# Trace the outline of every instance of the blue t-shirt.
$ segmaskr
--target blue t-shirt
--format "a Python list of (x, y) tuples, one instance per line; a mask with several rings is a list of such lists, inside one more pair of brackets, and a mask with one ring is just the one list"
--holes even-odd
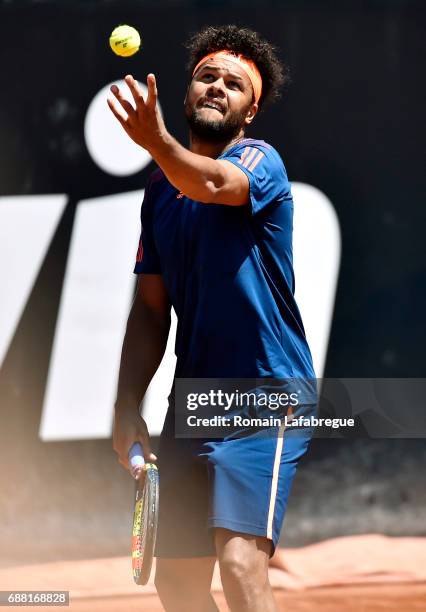
[(312, 361), (299, 311), (294, 298), (294, 277), (292, 261), (292, 234), (293, 204), (290, 185), (282, 159), (276, 150), (264, 141), (248, 138), (231, 147), (217, 158), (231, 161), (247, 175), (250, 183), (250, 204), (242, 206), (200, 203), (180, 194), (159, 168), (150, 175), (141, 211), (142, 231), (134, 273), (161, 274), (178, 319), (175, 351), (177, 356), (176, 377), (189, 378), (315, 378)]

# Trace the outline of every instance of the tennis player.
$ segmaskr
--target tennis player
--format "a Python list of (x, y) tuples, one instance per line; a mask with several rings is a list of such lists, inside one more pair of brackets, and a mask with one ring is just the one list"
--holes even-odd
[[(133, 95), (134, 105), (125, 100), (120, 89), (113, 85), (109, 107), (128, 135), (150, 153), (158, 166), (148, 180), (141, 212), (142, 230), (134, 271), (139, 278), (123, 344), (113, 434), (114, 449), (126, 468), (128, 450), (136, 439), (142, 441), (146, 460), (158, 460), (152, 452), (146, 424), (139, 414), (139, 405), (166, 349), (172, 305), (178, 317), (175, 378), (314, 379), (315, 374), (299, 311), (294, 299), (294, 277), (292, 265), (292, 195), (284, 164), (277, 150), (265, 141), (247, 137), (245, 133), (261, 109), (277, 97), (287, 74), (272, 45), (252, 30), (229, 25), (205, 28), (189, 39), (189, 82), (183, 107), (189, 127), (190, 148), (181, 145), (168, 131), (157, 106), (157, 86), (154, 74), (147, 75), (148, 93), (145, 100), (138, 84), (130, 74), (124, 78)], [(165, 609), (171, 612), (208, 612), (218, 610), (210, 592), (214, 562), (218, 559), (226, 601), (233, 612), (269, 612), (277, 609), (268, 577), (268, 562), (277, 545), (297, 461), (307, 451), (310, 436), (292, 436), (283, 425), (272, 429), (273, 436), (246, 435), (213, 440), (176, 438), (174, 426), (175, 395), (173, 389), (158, 451), (160, 479), (160, 511), (156, 553), (156, 588)]]

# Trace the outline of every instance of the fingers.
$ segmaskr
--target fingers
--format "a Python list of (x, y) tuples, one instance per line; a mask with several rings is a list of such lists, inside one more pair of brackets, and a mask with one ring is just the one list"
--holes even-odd
[(157, 101), (158, 94), (155, 75), (151, 73), (147, 78), (148, 90), (148, 94), (146, 103), (147, 107), (151, 108), (155, 108)]
[(143, 107), (145, 106), (145, 102), (143, 97), (143, 93), (137, 81), (133, 77), (132, 75), (126, 75), (125, 79), (124, 79), (129, 88), (131, 92), (137, 108)]
[(107, 98), (107, 102), (110, 109), (123, 128), (127, 128), (126, 127), (127, 116), (123, 113), (125, 112), (119, 110), (114, 103), (110, 98)]
[(134, 79), (132, 75), (126, 75), (124, 79), (132, 95), (135, 105), (130, 101), (125, 98), (117, 85), (112, 85), (110, 89), (115, 98), (108, 98), (108, 106), (127, 134), (135, 143), (149, 150), (157, 144), (165, 130), (164, 123), (160, 112), (157, 105), (158, 94), (155, 75), (151, 73), (147, 75), (148, 89), (148, 93), (145, 101), (143, 95), (143, 91), (138, 81)]
[(120, 89), (114, 84), (110, 89), (120, 104), (127, 114), (128, 117), (131, 118), (135, 115), (135, 110), (131, 103), (124, 97)]
[(144, 458), (146, 462), (156, 461), (157, 460), (157, 456), (152, 452), (151, 447), (150, 440), (148, 434), (144, 436), (140, 435), (139, 440), (140, 444), (141, 443), (143, 450)]
[[(141, 434), (138, 440), (142, 446), (144, 458), (145, 462), (149, 463), (157, 460), (157, 456), (151, 451), (149, 436)], [(118, 460), (121, 465), (127, 470), (131, 471), (131, 468), (128, 457), (128, 454), (133, 443), (133, 441), (124, 455), (116, 447), (114, 449), (118, 456)], [(143, 469), (141, 467), (141, 472)], [(138, 473), (138, 478), (140, 475)]]
[(145, 466), (137, 466), (135, 469), (134, 467), (132, 471), (131, 469), (132, 476), (133, 476), (135, 480), (140, 480), (143, 475), (145, 471)]

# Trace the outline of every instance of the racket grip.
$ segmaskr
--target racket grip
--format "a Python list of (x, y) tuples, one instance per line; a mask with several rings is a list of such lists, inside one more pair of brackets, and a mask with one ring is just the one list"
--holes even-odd
[(143, 469), (145, 463), (142, 446), (139, 442), (135, 442), (130, 449), (128, 455), (131, 475), (136, 479), (138, 479)]

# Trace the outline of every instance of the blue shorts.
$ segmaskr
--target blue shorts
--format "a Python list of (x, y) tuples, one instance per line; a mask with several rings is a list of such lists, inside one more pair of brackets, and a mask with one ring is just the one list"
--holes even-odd
[(160, 478), (160, 501), (159, 520), (155, 553), (157, 557), (172, 558), (183, 558), (216, 556), (212, 530), (218, 527), (242, 533), (265, 537), (271, 540), (271, 557), (277, 545), (288, 501), (291, 486), (299, 460), (306, 452), (313, 434), (312, 429), (294, 429), (284, 426), (271, 428), (246, 436), (220, 440), (175, 438), (173, 416), (169, 410), (157, 453)]

